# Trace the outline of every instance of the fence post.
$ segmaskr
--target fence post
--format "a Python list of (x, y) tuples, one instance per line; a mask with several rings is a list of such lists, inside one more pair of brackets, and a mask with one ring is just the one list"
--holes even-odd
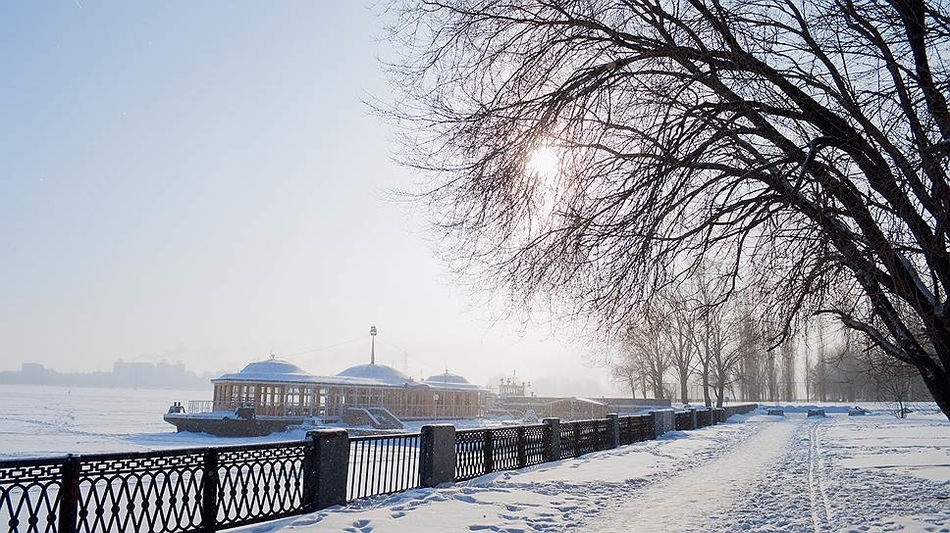
[(67, 533), (78, 531), (78, 503), (80, 495), (79, 484), (80, 469), (78, 456), (69, 453), (61, 468), (61, 494), (58, 512), (58, 532)]
[(214, 533), (217, 529), (217, 523), (218, 503), (217, 498), (219, 478), (218, 477), (218, 452), (213, 449), (209, 449), (204, 452), (203, 458), (202, 477), (202, 498), (201, 503), (202, 531), (205, 533)]
[(543, 423), (547, 425), (548, 435), (545, 451), (545, 461), (550, 462), (560, 460), (560, 450), (561, 446), (560, 437), (560, 418), (543, 418)]
[(302, 494), (305, 508), (308, 512), (313, 512), (317, 511), (316, 502), (317, 472), (316, 463), (316, 444), (313, 442), (308, 432), (308, 439), (311, 440), (310, 445), (306, 447), (303, 462), (303, 481)]
[(306, 436), (313, 441), (313, 454), (314, 474), (310, 480), (311, 486), (309, 493), (312, 499), (311, 504), (313, 510), (319, 510), (335, 505), (344, 505), (347, 500), (347, 485), (349, 465), (349, 438), (347, 432), (342, 429), (326, 429), (309, 431)]
[(606, 416), (609, 422), (609, 435), (610, 439), (609, 444), (609, 448), (616, 448), (620, 446), (619, 417), (619, 415), (615, 413), (608, 413)]
[(434, 487), (444, 483), (455, 481), (456, 459), (456, 434), (454, 425), (444, 424), (437, 425), (426, 425), (421, 428), (420, 445), (420, 484), (425, 487)]
[(654, 438), (658, 437), (667, 432), (675, 430), (675, 412), (671, 409), (661, 409), (650, 412), (653, 417), (655, 437)]
[(690, 415), (690, 425), (689, 429), (694, 430), (698, 428), (698, 420), (696, 408), (692, 408), (688, 411)]
[(573, 457), (579, 457), (580, 455), (581, 438), (580, 431), (580, 423), (576, 422), (571, 422), (572, 426), (573, 448)]
[(518, 426), (517, 435), (517, 448), (518, 468), (524, 468), (527, 464), (526, 434), (526, 427), (522, 425), (523, 426)]

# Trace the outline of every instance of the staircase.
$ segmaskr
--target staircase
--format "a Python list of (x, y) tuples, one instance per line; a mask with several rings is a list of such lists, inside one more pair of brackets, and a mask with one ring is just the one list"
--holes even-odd
[(404, 424), (392, 413), (387, 409), (379, 407), (358, 408), (352, 407), (345, 410), (343, 418), (343, 422), (350, 426), (370, 426), (376, 429), (402, 429)]

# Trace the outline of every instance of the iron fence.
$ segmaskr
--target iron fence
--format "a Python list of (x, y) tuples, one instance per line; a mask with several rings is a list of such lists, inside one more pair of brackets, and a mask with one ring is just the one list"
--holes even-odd
[[(421, 456), (422, 434), (400, 434), (349, 438), (339, 461), (319, 467), (315, 440), (225, 447), (0, 461), (0, 527), (6, 523), (9, 533), (180, 533), (231, 528), (314, 511), (321, 506), (410, 489), (421, 485), (422, 462), (435, 459)], [(539, 424), (455, 431), (454, 450), (432, 453), (455, 453), (454, 480), (463, 481), (496, 471), (517, 469), (559, 458), (568, 458), (656, 437), (654, 415), (617, 417), (617, 441), (612, 419), (582, 420), (555, 425)], [(755, 405), (696, 411), (697, 426), (712, 425), (734, 414), (750, 412)], [(332, 503), (320, 495), (335, 472), (346, 474), (339, 485), (340, 499)], [(690, 411), (675, 413), (676, 430), (689, 429), (692, 423)], [(557, 436), (551, 433), (553, 427), (559, 427)]]
[(546, 457), (546, 449), (550, 428), (545, 424), (536, 424), (508, 427), (457, 431), (455, 448), (456, 458), (456, 470), (455, 479), (459, 481), (471, 479), (491, 472), (516, 469), (543, 463)]
[(619, 427), (619, 444), (624, 445), (654, 439), (655, 431), (653, 417), (649, 415), (639, 415), (635, 416), (620, 417), (618, 421)]
[(420, 434), (391, 435), (353, 437), (349, 439), (349, 463), (347, 497), (348, 501), (361, 498), (397, 492), (420, 486)]
[(612, 446), (612, 429), (609, 419), (595, 419), (593, 420), (584, 420), (566, 423), (562, 423), (560, 427), (560, 459), (575, 457), (595, 451), (607, 449)]
[(6, 523), (11, 533), (112, 533), (152, 532), (171, 533), (236, 527), (307, 512), (311, 501), (305, 494), (305, 477), (312, 443), (306, 441), (231, 447), (77, 456), (48, 460), (0, 461), (0, 523)]
[(712, 417), (712, 411), (708, 409), (700, 409), (696, 411), (697, 419), (697, 427), (706, 427), (711, 425), (715, 422)]
[(62, 506), (61, 498), (63, 483), (63, 472), (66, 458), (46, 459), (3, 461), (0, 465), (0, 525), (7, 524), (10, 532), (51, 533), (58, 531), (59, 514)]
[(217, 479), (213, 481), (217, 489), (216, 504), (217, 508), (216, 523), (219, 528), (229, 528), (299, 514), (312, 508), (307, 487), (317, 482), (308, 483), (307, 476), (312, 475), (313, 445), (309, 440), (275, 444), (267, 444), (212, 450), (205, 455), (207, 462), (217, 455)]
[(675, 413), (675, 429), (678, 431), (682, 431), (692, 429), (692, 414), (688, 411), (680, 411)]
[(459, 481), (471, 479), (491, 472), (493, 467), (491, 463), (493, 455), (493, 441), (490, 430), (486, 429), (456, 431), (455, 449), (456, 457), (455, 479)]

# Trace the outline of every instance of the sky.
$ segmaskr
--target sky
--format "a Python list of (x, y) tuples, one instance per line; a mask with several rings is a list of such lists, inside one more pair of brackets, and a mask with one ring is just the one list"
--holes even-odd
[(537, 395), (599, 395), (613, 392), (607, 369), (589, 366), (590, 347), (571, 339), (571, 326), (554, 321), (492, 320), (497, 313), (480, 305), (485, 298), (457, 286), (435, 255), (422, 216), (391, 200), (385, 191), (410, 187), (418, 177), (392, 161), (395, 131), (366, 107), (366, 99), (388, 97), (388, 86), (377, 57), (387, 53), (378, 6), (356, 2), (99, 2), (76, 0), (53, 2), (0, 2), (0, 301), (0, 370), (17, 370), (23, 362), (36, 362), (63, 371), (108, 370), (115, 360), (183, 362), (196, 371), (233, 371), (273, 353), (318, 374), (329, 374), (369, 360), (369, 325), (378, 326), (377, 360), (418, 376), (451, 371), (488, 386), (512, 374), (530, 381)]

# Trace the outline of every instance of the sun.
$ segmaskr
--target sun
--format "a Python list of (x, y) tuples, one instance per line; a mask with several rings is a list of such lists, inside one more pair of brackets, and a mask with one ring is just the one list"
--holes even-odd
[(532, 150), (527, 161), (527, 170), (544, 178), (550, 178), (558, 173), (560, 161), (557, 151), (552, 147), (548, 145), (542, 145)]

